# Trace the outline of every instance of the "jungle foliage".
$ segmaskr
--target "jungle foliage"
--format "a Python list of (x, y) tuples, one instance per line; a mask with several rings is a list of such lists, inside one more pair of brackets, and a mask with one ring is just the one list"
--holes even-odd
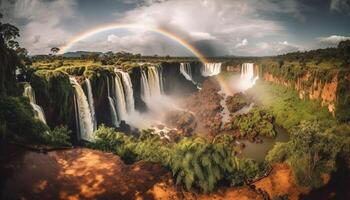
[(317, 101), (305, 99), (306, 100), (300, 100), (296, 91), (279, 85), (266, 83), (259, 80), (256, 85), (252, 88), (248, 90), (249, 95), (253, 96), (256, 101), (261, 104), (265, 106), (271, 112), (275, 118), (275, 122), (280, 125), (289, 130), (295, 126), (296, 126), (303, 120), (308, 121), (312, 121), (319, 120), (323, 128), (328, 128), (336, 125), (336, 121), (334, 117), (328, 111), (326, 107), (320, 107), (321, 103)]
[(231, 118), (229, 122), (225, 125), (226, 128), (231, 129), (238, 129), (242, 137), (254, 138), (258, 136), (276, 137), (276, 133), (274, 130), (274, 118), (272, 114), (272, 113), (265, 109), (263, 108), (255, 107), (247, 113), (245, 114), (237, 115)]
[(299, 126), (295, 127), (291, 133), (290, 141), (283, 143), (278, 143), (268, 154), (266, 158), (270, 163), (279, 162), (287, 162), (292, 168), (296, 182), (301, 185), (316, 188), (320, 187), (325, 184), (322, 178), (324, 175), (329, 174), (337, 169), (337, 160), (341, 154), (343, 152), (348, 149), (349, 144), (349, 140), (344, 140), (344, 137), (339, 136), (323, 131), (319, 123), (318, 122), (302, 121)]
[(226, 183), (234, 185), (242, 184), (246, 180), (253, 179), (263, 171), (265, 166), (260, 165), (251, 160), (241, 159), (234, 156), (231, 144), (233, 140), (232, 136), (225, 135), (218, 138), (211, 142), (204, 138), (200, 137), (183, 138), (177, 143), (168, 143), (160, 139), (158, 135), (155, 135), (148, 131), (143, 131), (139, 137), (127, 135), (123, 133), (116, 132), (111, 128), (100, 126), (98, 130), (95, 132), (97, 137), (95, 143), (91, 144), (93, 148), (116, 153), (129, 163), (140, 159), (160, 163), (164, 166), (169, 168), (172, 172), (177, 184), (184, 184), (187, 189), (198, 188), (205, 192), (213, 191), (219, 183)]

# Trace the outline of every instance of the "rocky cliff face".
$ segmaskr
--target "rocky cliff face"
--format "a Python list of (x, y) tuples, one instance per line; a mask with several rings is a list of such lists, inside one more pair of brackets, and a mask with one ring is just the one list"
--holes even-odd
[(263, 79), (266, 81), (272, 82), (286, 87), (293, 88), (298, 91), (299, 97), (301, 99), (321, 100), (321, 106), (327, 106), (329, 111), (335, 116), (337, 89), (338, 83), (337, 78), (337, 74), (333, 75), (330, 81), (325, 82), (321, 81), (318, 77), (313, 77), (309, 72), (300, 77), (295, 80), (286, 80), (282, 78), (276, 77), (268, 72), (263, 73)]
[[(348, 70), (331, 70), (320, 72), (322, 71), (316, 70), (312, 71), (312, 70), (302, 73), (293, 77), (287, 77), (280, 75), (275, 71), (270, 70), (271, 68), (266, 69), (262, 69), (262, 74), (263, 80), (277, 84), (282, 85), (289, 88), (294, 89), (298, 92), (300, 99), (306, 99), (317, 100), (321, 101), (321, 106), (326, 106), (331, 113), (342, 121), (348, 120), (348, 113), (350, 105), (350, 96), (349, 98), (350, 88), (349, 84), (350, 82), (350, 74)], [(339, 109), (343, 109), (340, 111)]]

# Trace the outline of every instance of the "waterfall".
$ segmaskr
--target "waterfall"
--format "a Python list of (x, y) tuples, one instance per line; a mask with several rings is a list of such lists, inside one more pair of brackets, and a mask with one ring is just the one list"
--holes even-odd
[[(112, 122), (115, 127), (119, 127), (119, 122), (116, 109), (115, 106), (115, 102), (111, 95), (111, 91), (109, 78), (108, 75), (106, 80), (107, 82), (107, 96), (109, 104), (110, 109), (111, 119)], [(112, 90), (113, 88), (113, 82), (112, 84)]]
[(150, 90), (149, 88), (147, 76), (145, 71), (143, 69), (141, 72), (141, 97), (144, 102), (149, 102), (151, 94), (150, 95)]
[(38, 105), (36, 103), (35, 93), (33, 89), (30, 84), (26, 84), (24, 90), (23, 96), (29, 97), (30, 103), (33, 109), (35, 114), (35, 118), (39, 119), (41, 121), (46, 124), (46, 120), (44, 112), (42, 108)]
[(129, 113), (133, 113), (135, 109), (134, 103), (134, 99), (133, 92), (132, 84), (129, 73), (121, 71), (118, 71), (121, 73), (122, 77), (123, 84), (124, 88), (124, 91), (126, 95), (126, 104), (127, 112)]
[(154, 97), (162, 95), (164, 93), (163, 84), (163, 79), (162, 75), (161, 66), (149, 66), (147, 69), (147, 76), (145, 70), (141, 70), (141, 97), (143, 101), (147, 103), (150, 102), (151, 98)]
[(190, 63), (180, 63), (180, 73), (188, 80), (193, 82), (192, 76), (191, 67)]
[(75, 90), (75, 94), (77, 102), (77, 107), (79, 118), (79, 122), (80, 138), (89, 141), (93, 141), (94, 139), (94, 128), (92, 116), (90, 110), (89, 104), (86, 96), (85, 95), (83, 90), (79, 83), (78, 83), (74, 77), (70, 77), (70, 81), (72, 85)]
[(160, 75), (158, 71), (158, 68), (153, 66), (149, 66), (151, 67), (148, 67), (148, 83), (150, 91), (151, 96), (158, 96), (162, 94), (161, 86)]
[(254, 69), (254, 63), (244, 63), (242, 64), (241, 73), (241, 79), (242, 89), (245, 90), (251, 88), (255, 83), (258, 79), (260, 77), (256, 74), (255, 76)]
[(124, 91), (122, 82), (120, 77), (118, 73), (116, 73), (115, 76), (115, 81), (114, 79), (115, 85), (115, 92), (116, 106), (118, 114), (119, 119), (121, 120), (125, 120), (127, 113), (126, 101)]
[(221, 67), (222, 63), (206, 63), (202, 66), (201, 71), (202, 76), (206, 76), (204, 77), (218, 75), (221, 71)]
[(90, 80), (87, 78), (85, 81), (87, 88), (87, 92), (89, 107), (90, 109), (93, 122), (93, 125), (95, 131), (97, 127), (97, 123), (95, 113), (94, 103), (92, 89)]

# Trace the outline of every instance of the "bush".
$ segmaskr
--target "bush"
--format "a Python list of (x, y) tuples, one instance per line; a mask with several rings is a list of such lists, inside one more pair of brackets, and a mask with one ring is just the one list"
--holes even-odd
[(70, 137), (72, 132), (66, 126), (62, 126), (62, 125), (54, 128), (53, 130), (46, 132), (46, 134), (44, 134), (44, 136), (46, 143), (47, 143), (54, 146), (72, 146), (72, 144), (70, 141)]
[(225, 135), (215, 139), (213, 143), (201, 137), (189, 138), (184, 138), (177, 143), (167, 143), (161, 140), (158, 135), (153, 134), (149, 131), (143, 131), (139, 137), (129, 136), (119, 132), (115, 132), (113, 128), (109, 128), (102, 125), (96, 132), (96, 138), (95, 143), (91, 144), (92, 147), (102, 150), (116, 153), (118, 155), (128, 163), (130, 163), (141, 159), (146, 161), (157, 162), (161, 164), (165, 167), (170, 167), (177, 184), (184, 184), (188, 190), (193, 187), (200, 188), (203, 192), (213, 191), (219, 182), (228, 182), (235, 185), (242, 184), (245, 179), (251, 179), (257, 176), (262, 168), (255, 162), (251, 160), (241, 159), (234, 156), (231, 144), (233, 140), (232, 136)]
[(253, 138), (257, 136), (260, 136), (275, 137), (276, 135), (273, 124), (274, 122), (274, 118), (272, 114), (268, 111), (264, 109), (260, 108), (253, 108), (251, 111), (246, 114), (239, 115), (233, 118), (233, 121), (228, 123), (231, 123), (231, 128), (238, 129), (239, 129), (240, 133), (242, 137), (248, 137)]
[(285, 161), (292, 167), (296, 182), (300, 185), (315, 188), (321, 187), (324, 184), (322, 178), (322, 174), (328, 174), (336, 170), (336, 160), (343, 150), (345, 145), (343, 138), (335, 135), (323, 132), (320, 126), (317, 122), (310, 122), (304, 121), (292, 131), (290, 140), (286, 143), (279, 143), (268, 153), (267, 160), (270, 162), (276, 162)]
[(48, 127), (39, 120), (34, 118), (34, 112), (30, 104), (28, 99), (25, 97), (0, 97), (0, 120), (2, 136), (2, 139), (10, 139), (18, 141), (24, 141), (33, 142), (37, 143), (44, 142), (43, 134), (48, 131)]

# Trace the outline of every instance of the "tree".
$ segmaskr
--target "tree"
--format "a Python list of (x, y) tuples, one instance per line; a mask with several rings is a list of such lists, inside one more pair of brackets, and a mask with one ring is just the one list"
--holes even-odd
[(286, 161), (291, 166), (296, 182), (300, 185), (316, 188), (322, 186), (324, 183), (322, 177), (323, 174), (329, 174), (335, 170), (336, 170), (336, 161), (340, 154), (345, 144), (341, 138), (334, 135), (325, 133), (321, 128), (318, 122), (303, 121), (292, 131), (290, 140), (286, 143), (279, 143), (267, 154), (267, 160), (271, 162), (277, 162)]
[[(0, 21), (0, 95), (5, 97), (9, 92), (14, 92), (14, 88), (16, 87), (16, 80), (15, 71), (17, 67), (21, 66), (20, 60), (13, 48), (18, 48), (19, 46), (15, 40), (19, 35), (19, 29), (12, 25), (7, 23), (3, 23)], [(0, 12), (0, 20), (3, 18)]]
[(50, 51), (53, 53), (51, 54), (55, 54), (54, 55), (60, 51), (61, 50), (57, 47), (53, 47), (53, 49), (52, 47)]

